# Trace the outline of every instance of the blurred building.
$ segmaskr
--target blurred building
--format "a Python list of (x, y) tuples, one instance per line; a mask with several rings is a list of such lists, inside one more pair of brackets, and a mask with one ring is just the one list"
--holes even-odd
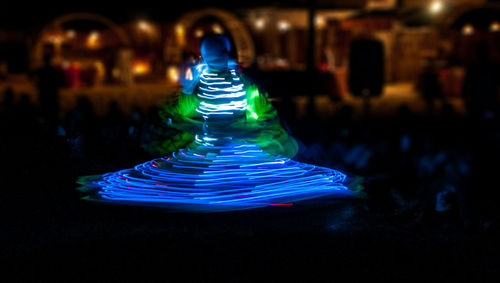
[[(209, 34), (225, 34), (229, 36), (234, 47), (233, 56), (244, 66), (262, 70), (305, 70), (308, 65), (309, 31), (309, 17), (311, 10), (315, 16), (314, 61), (312, 65), (321, 71), (334, 73), (343, 82), (347, 73), (350, 43), (357, 38), (372, 38), (384, 44), (385, 82), (415, 81), (425, 61), (431, 58), (443, 61), (446, 67), (463, 66), (474, 61), (473, 48), (479, 42), (486, 42), (490, 47), (492, 60), (500, 61), (499, 45), (500, 39), (500, 8), (496, 3), (482, 0), (367, 0), (363, 1), (316, 1), (316, 5), (253, 7), (228, 10), (213, 8), (189, 11), (172, 20), (156, 21), (145, 19), (118, 23), (103, 15), (87, 13), (70, 13), (56, 18), (30, 34), (20, 37), (14, 32), (0, 30), (0, 72), (7, 73), (27, 71), (41, 65), (43, 56), (50, 54), (53, 58), (53, 63), (66, 70), (68, 84), (75, 87), (114, 83), (127, 84), (135, 82), (149, 82), (168, 81), (174, 83), (179, 79), (179, 65), (189, 59), (199, 57), (199, 48), (202, 38)], [(14, 50), (17, 55), (13, 57), (5, 55)], [(21, 58), (23, 53), (27, 53), (25, 63)], [(449, 72), (460, 76), (460, 71)]]

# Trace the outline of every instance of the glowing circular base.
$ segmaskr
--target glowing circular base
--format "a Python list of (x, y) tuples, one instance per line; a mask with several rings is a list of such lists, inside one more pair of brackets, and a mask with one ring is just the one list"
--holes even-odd
[(275, 156), (267, 153), (256, 145), (250, 144), (233, 144), (222, 146), (202, 145), (180, 150), (171, 156), (157, 159), (138, 165), (133, 168), (103, 175), (97, 180), (85, 183), (85, 187), (98, 189), (97, 194), (90, 198), (130, 204), (131, 203), (170, 207), (178, 209), (201, 211), (218, 211), (237, 210), (276, 205), (290, 205), (297, 201), (329, 195), (349, 195), (350, 191), (344, 185), (346, 177), (343, 173), (327, 168), (301, 163), (282, 156)]

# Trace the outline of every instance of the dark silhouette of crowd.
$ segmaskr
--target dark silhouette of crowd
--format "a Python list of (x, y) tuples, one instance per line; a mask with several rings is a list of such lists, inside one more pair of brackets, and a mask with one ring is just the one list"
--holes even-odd
[[(276, 103), (283, 124), (299, 142), (298, 160), (342, 170), (353, 178), (361, 178), (366, 198), (366, 206), (372, 213), (386, 215), (407, 223), (417, 223), (422, 226), (449, 227), (468, 230), (494, 230), (498, 228), (500, 213), (496, 204), (499, 195), (496, 183), (496, 163), (500, 156), (500, 131), (495, 100), (491, 100), (491, 86), (485, 85), (483, 72), (491, 72), (491, 67), (485, 68), (481, 59), (476, 67), (471, 68), (465, 89), (466, 97), (475, 89), (486, 92), (488, 109), (479, 108), (486, 104), (473, 103), (471, 112), (465, 116), (459, 115), (451, 105), (445, 102), (437, 113), (412, 113), (408, 106), (402, 105), (395, 115), (388, 117), (379, 117), (368, 114), (360, 118), (355, 117), (353, 108), (337, 100), (340, 109), (328, 117), (296, 117), (293, 102), (288, 98)], [(61, 189), (73, 190), (75, 178), (81, 175), (96, 174), (124, 168), (152, 158), (154, 154), (145, 150), (155, 137), (154, 132), (166, 127), (159, 115), (159, 107), (147, 110), (136, 108), (125, 114), (117, 101), (110, 102), (105, 116), (97, 116), (89, 99), (82, 94), (71, 111), (51, 113), (57, 109), (57, 85), (46, 85), (39, 83), (40, 97), (45, 92), (52, 92), (47, 102), (36, 104), (25, 94), (16, 95), (11, 88), (3, 90), (0, 111), (1, 152), (6, 169), (2, 171), (2, 180), (9, 187), (24, 187), (34, 190), (54, 190), (54, 184), (63, 184)], [(55, 75), (47, 71), (46, 77)]]

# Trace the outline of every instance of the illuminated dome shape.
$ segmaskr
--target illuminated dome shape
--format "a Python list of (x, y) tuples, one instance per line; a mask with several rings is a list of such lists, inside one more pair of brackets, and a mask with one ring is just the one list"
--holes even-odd
[(197, 65), (193, 71), (193, 81), (185, 81), (183, 92), (188, 97), (196, 97), (198, 101), (194, 109), (201, 121), (193, 143), (186, 148), (178, 150), (171, 155), (153, 160), (128, 169), (102, 175), (96, 178), (88, 177), (81, 178), (80, 182), (84, 191), (96, 191), (86, 199), (116, 202), (122, 204), (151, 205), (184, 210), (211, 212), (237, 210), (277, 205), (291, 205), (298, 201), (326, 196), (348, 196), (352, 193), (345, 185), (347, 175), (335, 170), (298, 162), (283, 155), (270, 153), (253, 140), (245, 125), (265, 123), (255, 103), (255, 98), (261, 98), (260, 94), (245, 81), (235, 70), (236, 64), (229, 59), (229, 42), (224, 36), (215, 36), (204, 41), (201, 49), (205, 63)]

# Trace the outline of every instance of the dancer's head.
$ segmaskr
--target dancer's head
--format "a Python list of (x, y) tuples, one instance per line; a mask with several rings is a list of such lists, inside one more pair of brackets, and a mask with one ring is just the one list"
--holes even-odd
[(203, 60), (207, 63), (208, 67), (217, 71), (223, 71), (227, 70), (228, 66), (229, 55), (230, 49), (230, 44), (229, 40), (226, 36), (220, 35), (214, 35), (208, 37), (204, 39), (201, 45), (201, 53)]

